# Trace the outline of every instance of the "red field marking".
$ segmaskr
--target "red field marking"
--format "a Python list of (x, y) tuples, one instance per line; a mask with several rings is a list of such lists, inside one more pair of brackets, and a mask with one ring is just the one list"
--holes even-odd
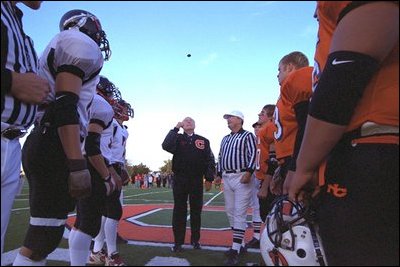
[[(124, 219), (131, 217), (153, 210), (161, 208), (166, 208), (173, 209), (173, 204), (161, 204), (141, 205), (136, 204), (134, 205), (127, 205), (123, 207), (123, 214), (118, 227), (118, 231), (121, 237), (127, 240), (152, 242), (161, 243), (173, 243), (174, 241), (172, 227), (141, 226), (137, 225)], [(231, 230), (208, 230), (202, 229), (200, 243), (207, 246), (231, 246), (232, 242), (232, 234)], [(202, 208), (205, 211), (224, 211), (224, 207), (218, 206), (207, 206)], [(190, 244), (190, 226), (186, 231), (185, 242), (186, 244)], [(76, 219), (75, 215), (68, 218), (67, 223), (71, 227)], [(252, 237), (252, 231), (247, 230), (246, 233), (245, 240), (250, 240)]]

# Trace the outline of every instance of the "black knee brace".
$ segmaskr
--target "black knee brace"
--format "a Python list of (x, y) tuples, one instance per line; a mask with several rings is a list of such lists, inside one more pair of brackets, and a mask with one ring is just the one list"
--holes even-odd
[(94, 238), (97, 236), (100, 230), (101, 224), (101, 216), (100, 219), (90, 220), (81, 220), (78, 225), (77, 222), (75, 223), (74, 227), (82, 232), (91, 236)]

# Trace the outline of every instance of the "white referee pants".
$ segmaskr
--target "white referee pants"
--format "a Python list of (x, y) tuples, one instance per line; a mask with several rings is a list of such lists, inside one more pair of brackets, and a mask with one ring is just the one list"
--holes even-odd
[(20, 181), (21, 155), (21, 147), (18, 139), (10, 140), (1, 136), (1, 253), (3, 253), (5, 236), (10, 217), (12, 206), (19, 187)]
[(231, 227), (235, 229), (245, 230), (247, 225), (246, 220), (248, 207), (250, 206), (253, 188), (254, 186), (252, 182), (245, 184), (241, 184), (240, 180), (244, 173), (233, 173), (229, 174), (223, 173), (222, 176), (224, 184), (224, 191), (225, 209)]

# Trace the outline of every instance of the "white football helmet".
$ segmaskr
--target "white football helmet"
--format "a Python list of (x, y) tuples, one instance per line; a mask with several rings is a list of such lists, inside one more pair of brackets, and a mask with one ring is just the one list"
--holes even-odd
[(286, 195), (276, 200), (270, 213), (268, 214), (265, 227), (261, 235), (260, 244), (260, 249), (263, 259), (267, 266), (326, 266), (326, 261), (325, 256), (321, 241), (314, 223), (309, 219), (310, 215), (310, 209), (305, 209), (301, 204), (290, 201)]

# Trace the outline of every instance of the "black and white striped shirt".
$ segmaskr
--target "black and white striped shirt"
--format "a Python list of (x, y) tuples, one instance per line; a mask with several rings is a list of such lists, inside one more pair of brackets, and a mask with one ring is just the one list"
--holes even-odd
[(36, 105), (27, 104), (20, 101), (9, 94), (11, 87), (11, 71), (22, 73), (32, 72), (37, 73), (37, 56), (33, 46), (33, 42), (29, 36), (25, 35), (22, 24), (22, 20), (23, 12), (17, 7), (12, 5), (10, 1), (1, 1), (1, 80), (1, 129), (2, 131), (12, 126), (18, 128), (23, 128), (27, 129), (33, 123), (37, 107)]
[(222, 140), (219, 154), (218, 163), (218, 173), (221, 173), (222, 171), (241, 170), (245, 169), (248, 171), (253, 172), (255, 168), (256, 144), (256, 140), (255, 136), (250, 132), (242, 129), (236, 133), (232, 133), (226, 136)]

